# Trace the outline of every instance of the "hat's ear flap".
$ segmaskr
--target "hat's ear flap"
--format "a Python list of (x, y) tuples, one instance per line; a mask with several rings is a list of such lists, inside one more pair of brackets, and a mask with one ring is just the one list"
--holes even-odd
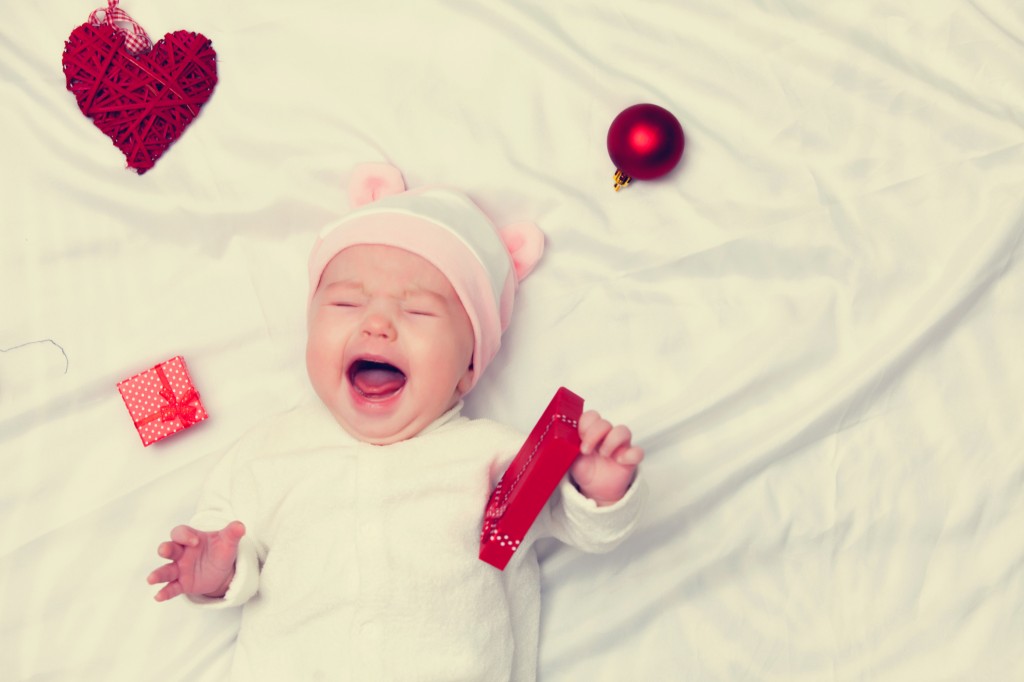
[(358, 164), (352, 171), (349, 182), (349, 199), (351, 208), (357, 208), (389, 195), (401, 193), (406, 189), (401, 173), (396, 167), (381, 163)]
[(544, 235), (537, 226), (531, 223), (518, 223), (498, 229), (499, 234), (511, 256), (513, 262), (517, 280), (521, 281), (528, 276), (542, 256), (545, 242)]

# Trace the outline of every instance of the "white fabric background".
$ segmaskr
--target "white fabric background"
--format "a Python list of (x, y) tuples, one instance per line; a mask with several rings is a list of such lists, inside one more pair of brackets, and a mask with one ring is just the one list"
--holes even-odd
[[(541, 680), (1018, 680), (1024, 676), (1024, 358), (1024, 47), (1024, 7), (1012, 0), (878, 0), (857, 3), (771, 2), (325, 2), (123, 2), (154, 38), (185, 27), (213, 38), (221, 82), (197, 121), (145, 177), (125, 171), (123, 157), (78, 110), (60, 71), (63, 40), (100, 2), (42, 0), (8, 4), (0, 31), (0, 573), (0, 671), (13, 680), (218, 680), (228, 659), (238, 614), (200, 614), (181, 602), (157, 606), (144, 579), (168, 530), (188, 517), (205, 474), (226, 446), (259, 420), (296, 403), (304, 391), (304, 260), (317, 228), (344, 209), (347, 172), (358, 161), (389, 161), (402, 169), (410, 186), (442, 182), (465, 189), (500, 224), (533, 219), (549, 237), (546, 258), (526, 283), (502, 353), (471, 397), (469, 409), (528, 430), (558, 385), (569, 386), (612, 419), (630, 424), (646, 452), (653, 501), (640, 531), (613, 555), (590, 557), (546, 547)], [(645, 100), (674, 111), (688, 133), (684, 161), (671, 176), (613, 193), (604, 134), (618, 111)], [(144, 450), (115, 388), (116, 382), (178, 353), (185, 356), (211, 419)]]

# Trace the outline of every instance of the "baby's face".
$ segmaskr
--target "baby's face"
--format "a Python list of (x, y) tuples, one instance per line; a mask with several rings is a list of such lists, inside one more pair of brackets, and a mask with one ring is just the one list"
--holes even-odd
[(399, 248), (375, 245), (359, 245), (344, 249), (329, 262), (310, 304), (306, 356), (307, 371), (315, 391), (342, 427), (351, 435), (363, 441), (378, 444), (393, 443), (413, 437), (456, 403), (471, 385), (474, 338), (470, 320), (447, 278), (426, 259)]

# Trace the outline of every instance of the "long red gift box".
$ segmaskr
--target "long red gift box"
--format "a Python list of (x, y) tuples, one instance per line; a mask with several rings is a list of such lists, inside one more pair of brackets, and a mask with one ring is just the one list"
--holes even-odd
[(145, 447), (206, 419), (208, 415), (193, 384), (184, 360), (180, 355), (170, 359), (119, 383), (117, 387)]
[(479, 558), (503, 571), (521, 543), (532, 524), (579, 453), (580, 441), (578, 425), (583, 407), (583, 399), (562, 386), (558, 391), (493, 491), (485, 510), (480, 547)]

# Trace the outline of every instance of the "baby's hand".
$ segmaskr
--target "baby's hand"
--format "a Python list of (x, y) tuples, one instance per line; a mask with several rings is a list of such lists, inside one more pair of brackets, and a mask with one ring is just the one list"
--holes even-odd
[(234, 576), (238, 545), (246, 530), (242, 522), (234, 521), (220, 531), (205, 532), (183, 525), (175, 527), (171, 532), (171, 541), (159, 544), (158, 555), (172, 562), (153, 571), (147, 578), (148, 584), (167, 583), (155, 596), (156, 601), (162, 602), (182, 594), (202, 595), (215, 598), (224, 596)]
[(570, 471), (571, 478), (583, 494), (601, 506), (610, 505), (620, 500), (629, 488), (634, 478), (637, 465), (642, 461), (644, 454), (642, 449), (631, 444), (631, 431), (624, 425), (614, 426), (593, 410), (584, 413), (579, 420), (579, 431), (581, 439), (581, 453), (574, 462)]

